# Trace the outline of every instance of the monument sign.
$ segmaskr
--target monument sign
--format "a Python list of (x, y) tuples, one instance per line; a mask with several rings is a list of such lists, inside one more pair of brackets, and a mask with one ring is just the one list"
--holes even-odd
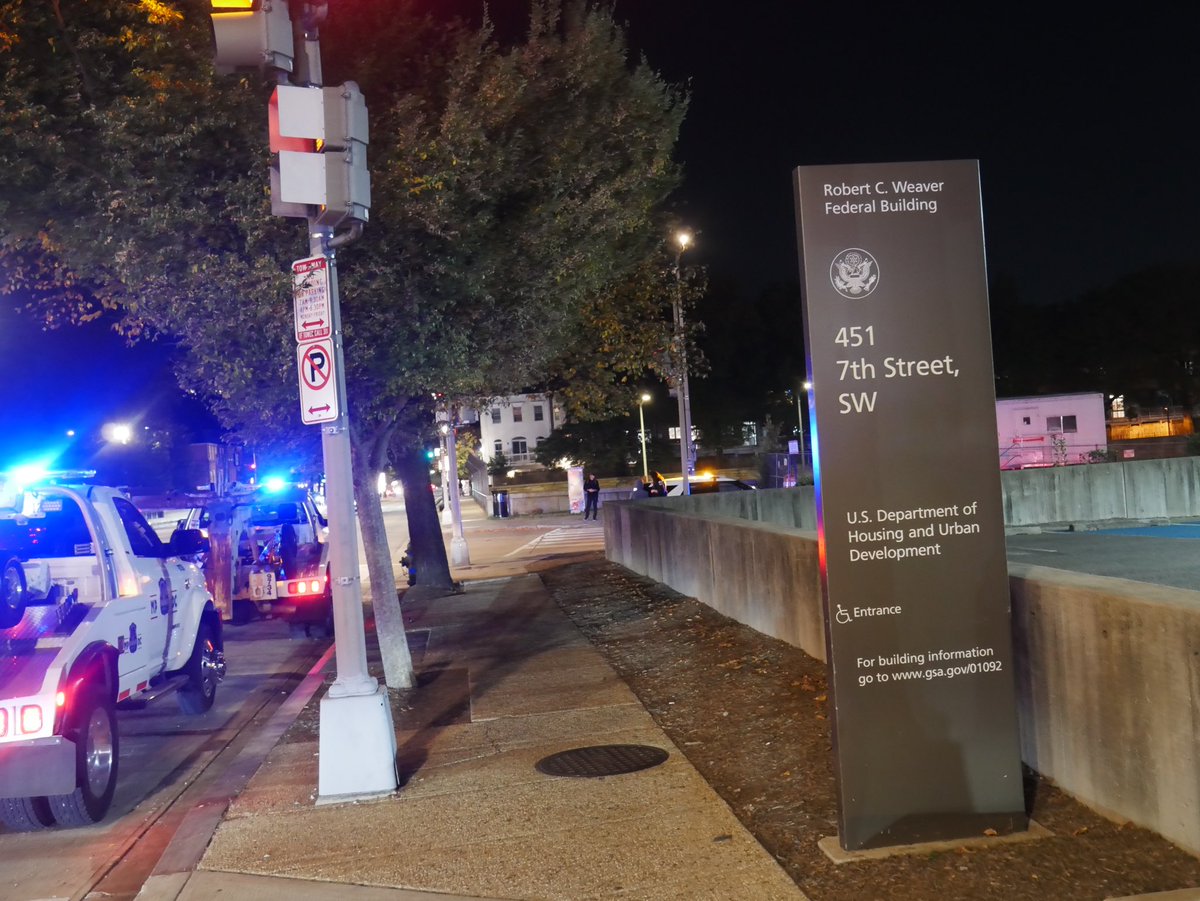
[(795, 171), (819, 530), (840, 799), (840, 843), (846, 850), (1019, 831), (1027, 828), (1019, 753), (979, 180), (976, 161), (801, 167)]

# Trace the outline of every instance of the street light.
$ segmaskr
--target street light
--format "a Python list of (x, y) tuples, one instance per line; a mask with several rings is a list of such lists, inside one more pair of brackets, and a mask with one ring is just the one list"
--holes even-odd
[(451, 404), (446, 407), (446, 421), (440, 426), (445, 440), (446, 458), (445, 477), (443, 481), (443, 491), (444, 511), (449, 511), (453, 532), (451, 540), (451, 564), (457, 567), (464, 567), (470, 565), (469, 549), (464, 534), (458, 484), (458, 472), (456, 434), (458, 422), (458, 406)]
[(641, 449), (643, 462), (644, 480), (648, 483), (648, 463), (643, 409), (645, 403), (650, 402), (652, 398), (649, 393), (642, 393), (639, 400), (639, 417)]
[(130, 443), (133, 437), (133, 430), (132, 426), (126, 423), (107, 423), (101, 430), (102, 436), (111, 443), (126, 445)]
[(690, 399), (683, 304), (681, 262), (682, 254), (692, 245), (693, 235), (685, 230), (681, 230), (674, 235), (677, 246), (675, 265), (676, 292), (673, 306), (677, 357), (677, 396), (679, 407), (681, 474), (681, 494), (690, 495), (689, 477), (695, 468), (692, 453)]
[[(801, 394), (797, 394), (797, 402), (799, 418), (798, 422), (799, 428), (799, 437), (800, 465), (804, 467), (806, 454), (805, 443), (805, 435), (803, 406), (801, 398)], [(804, 381), (802, 385), (803, 394), (806, 398), (808, 392), (812, 387), (811, 381)]]

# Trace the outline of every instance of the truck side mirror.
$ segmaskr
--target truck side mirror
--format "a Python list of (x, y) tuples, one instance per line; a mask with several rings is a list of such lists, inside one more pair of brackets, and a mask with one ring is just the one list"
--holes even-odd
[(210, 542), (199, 529), (177, 529), (172, 533), (168, 548), (169, 556), (189, 557), (210, 552)]

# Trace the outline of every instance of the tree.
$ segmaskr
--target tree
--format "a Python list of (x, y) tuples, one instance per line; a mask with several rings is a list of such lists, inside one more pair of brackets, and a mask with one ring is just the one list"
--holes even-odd
[(536, 447), (535, 456), (538, 462), (549, 468), (555, 468), (565, 459), (601, 476), (625, 476), (630, 474), (633, 462), (641, 451), (634, 431), (630, 430), (627, 416), (605, 420), (570, 423), (556, 429)]
[[(351, 15), (334, 15), (324, 35), (327, 81), (359, 80), (372, 110), (372, 220), (367, 237), (339, 256), (356, 494), (389, 686), (411, 681), (374, 477), (391, 458), (404, 481), (414, 550), (423, 561), (422, 583), (449, 586), (449, 572), (419, 446), (432, 430), (431, 392), (464, 397), (503, 394), (549, 378), (555, 362), (571, 347), (588, 312), (615, 302), (658, 242), (658, 209), (679, 178), (670, 156), (687, 103), (643, 62), (630, 65), (622, 32), (607, 11), (543, 0), (534, 3), (526, 36), (502, 47), (486, 22), (480, 31), (416, 16), (408, 2), (362, 0)], [(190, 359), (180, 377), (218, 398), (217, 411), (227, 426), (255, 442), (295, 433), (295, 382), (286, 263), (304, 250), (298, 227), (269, 215), (265, 195), (265, 81), (246, 77), (240, 86), (211, 75), (205, 3), (193, 0), (92, 4), (77, 0), (0, 2), (0, 117), (0, 162), (11, 175), (3, 189), (3, 241), (9, 259), (27, 263), (7, 270), (7, 283), (52, 322), (86, 319), (105, 309), (120, 309), (126, 335), (185, 335)], [(87, 290), (40, 292), (46, 284)]]

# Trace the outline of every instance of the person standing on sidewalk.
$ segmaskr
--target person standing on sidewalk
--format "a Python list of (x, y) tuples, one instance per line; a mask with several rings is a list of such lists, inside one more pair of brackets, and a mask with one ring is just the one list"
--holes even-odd
[(583, 486), (585, 497), (584, 519), (587, 520), (589, 511), (594, 522), (597, 518), (599, 493), (600, 491), (600, 485), (594, 474), (589, 474)]

